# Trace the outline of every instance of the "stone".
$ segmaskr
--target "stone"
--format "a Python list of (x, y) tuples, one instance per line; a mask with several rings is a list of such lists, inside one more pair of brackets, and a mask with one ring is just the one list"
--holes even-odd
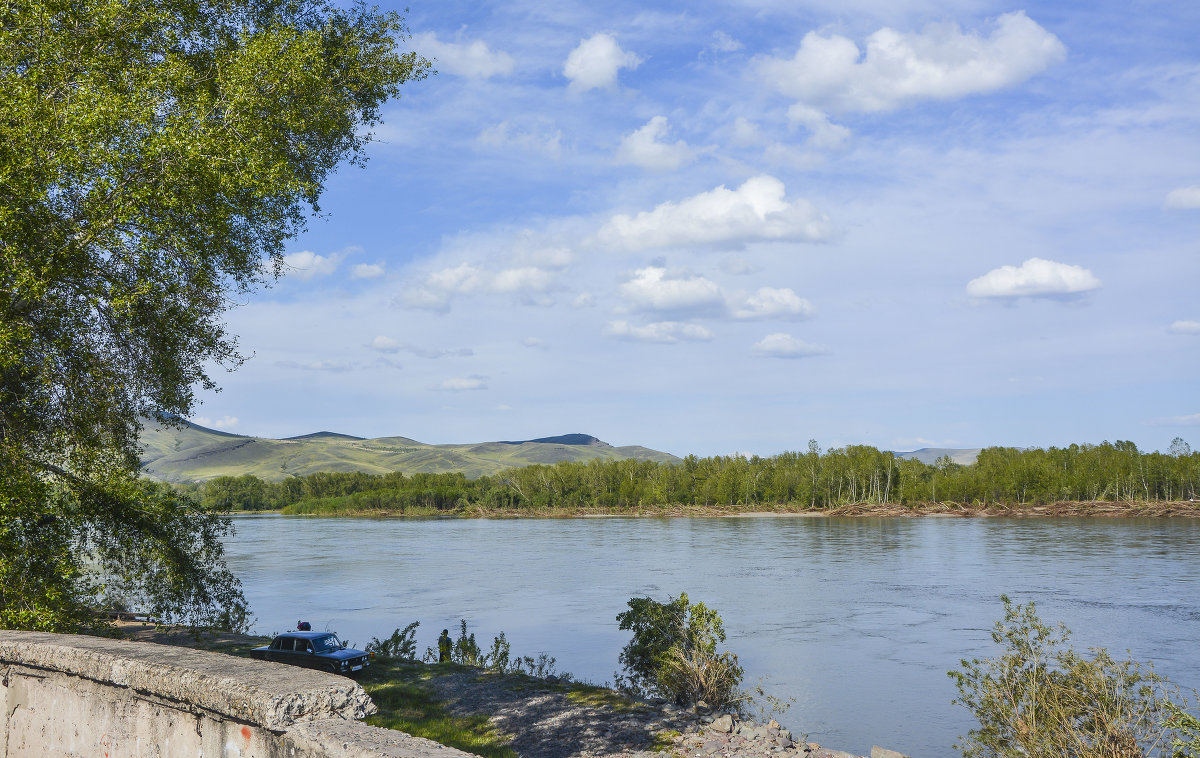
[(899, 752), (878, 746), (873, 746), (871, 750), (871, 758), (909, 758), (909, 757)]
[(780, 729), (780, 724), (774, 719), (770, 719), (766, 725), (768, 729), (776, 729), (776, 730)]
[(789, 748), (794, 745), (793, 741), (788, 737), (783, 736), (781, 734), (775, 738), (775, 744), (782, 748)]
[(715, 741), (711, 741), (704, 743), (701, 749), (704, 754), (712, 754), (721, 750), (724, 745), (722, 743)]
[(733, 728), (733, 724), (732, 715), (724, 714), (713, 720), (709, 727), (712, 730), (725, 733), (731, 732)]

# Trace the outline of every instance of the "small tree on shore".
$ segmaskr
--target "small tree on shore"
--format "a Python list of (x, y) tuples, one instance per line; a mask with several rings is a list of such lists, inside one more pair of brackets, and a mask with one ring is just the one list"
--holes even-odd
[[(960, 693), (954, 702), (970, 709), (980, 723), (956, 746), (968, 758), (1027, 758), (1032, 755), (1071, 758), (1142, 758), (1161, 754), (1178, 727), (1169, 718), (1188, 715), (1169, 700), (1179, 692), (1149, 664), (1113, 658), (1105, 649), (1091, 649), (1091, 658), (1079, 655), (1067, 645), (1070, 631), (1061, 624), (1051, 628), (1038, 618), (1034, 604), (1018, 605), (1003, 595), (1005, 616), (993, 626), (992, 640), (1004, 649), (999, 657), (961, 661), (962, 669), (949, 672)], [(1176, 756), (1196, 755), (1177, 751)], [(1177, 739), (1174, 745), (1187, 747)]]
[(744, 673), (734, 654), (728, 651), (717, 652), (717, 645), (727, 639), (720, 614), (701, 603), (691, 604), (685, 592), (676, 597), (662, 603), (647, 597), (630, 598), (628, 610), (617, 615), (621, 630), (633, 631), (633, 637), (621, 652), (619, 659), (627, 675), (618, 677), (618, 686), (635, 693), (659, 695), (682, 705), (703, 701), (714, 708), (732, 705), (739, 699), (738, 690)]

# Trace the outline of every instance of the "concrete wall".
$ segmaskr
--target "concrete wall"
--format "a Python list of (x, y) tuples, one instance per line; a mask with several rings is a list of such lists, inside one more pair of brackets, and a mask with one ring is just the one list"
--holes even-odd
[(466, 753), (396, 731), (369, 726), (357, 721), (376, 710), (367, 693), (352, 679), (301, 668), (178, 647), (83, 636), (0, 630), (0, 758), (43, 756), (96, 756), (100, 758), (164, 758), (168, 756), (260, 758), (462, 758)]

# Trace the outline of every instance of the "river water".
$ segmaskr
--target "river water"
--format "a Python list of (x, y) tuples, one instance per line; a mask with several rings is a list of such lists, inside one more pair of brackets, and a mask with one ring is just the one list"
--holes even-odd
[(242, 580), (259, 633), (287, 630), (300, 618), (360, 645), (419, 619), (418, 649), (433, 646), (442, 627), (457, 635), (458, 619), (465, 619), (485, 650), (495, 634), (504, 630), (515, 654), (555, 656), (560, 669), (596, 683), (611, 681), (628, 634), (617, 629), (615, 618), (631, 596), (648, 595), (660, 600), (681, 592), (718, 610), (726, 622), (728, 648), (738, 654), (751, 685), (764, 675), (767, 692), (795, 702), (780, 721), (826, 746), (868, 754), (874, 743), (921, 758), (957, 755), (951, 746), (973, 723), (967, 710), (949, 703), (957, 693), (947, 673), (963, 658), (995, 655), (989, 629), (1002, 614), (1000, 594), (1036, 603), (1042, 620), (1066, 622), (1078, 651), (1094, 646), (1155, 663), (1156, 669), (1189, 691), (1200, 686), (1200, 520), (921, 518), (629, 518), (532, 520), (372, 519), (254, 516), (235, 518), (237, 532), (227, 543), (229, 563)]

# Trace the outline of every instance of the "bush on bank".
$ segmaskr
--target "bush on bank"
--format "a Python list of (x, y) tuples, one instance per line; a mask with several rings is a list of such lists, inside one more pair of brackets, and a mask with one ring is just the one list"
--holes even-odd
[(1200, 753), (1200, 721), (1173, 701), (1180, 693), (1148, 663), (1115, 659), (1104, 649), (1091, 649), (1091, 657), (1080, 655), (1067, 644), (1070, 633), (1061, 623), (1051, 628), (1037, 616), (1034, 604), (1015, 604), (1003, 595), (1004, 619), (995, 624), (991, 639), (1003, 649), (998, 657), (961, 661), (962, 669), (950, 671), (960, 694), (954, 702), (969, 708), (980, 724), (955, 746), (968, 758), (1027, 758), (1031, 756), (1053, 756), (1065, 758), (1196, 758)]

